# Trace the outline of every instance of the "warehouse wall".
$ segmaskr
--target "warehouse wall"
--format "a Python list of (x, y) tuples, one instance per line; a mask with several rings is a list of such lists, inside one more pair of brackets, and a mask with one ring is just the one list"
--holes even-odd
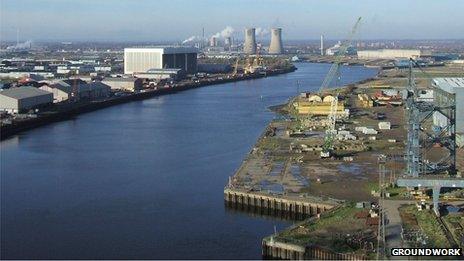
[(163, 68), (178, 68), (182, 69), (188, 73), (189, 74), (198, 72), (197, 71), (197, 54), (193, 53), (180, 53), (178, 54), (163, 54)]
[(9, 111), (17, 111), (18, 109), (18, 102), (16, 99), (6, 96), (0, 94), (0, 110)]
[(54, 94), (50, 93), (48, 94), (40, 95), (32, 97), (25, 98), (18, 100), (19, 105), (18, 106), (20, 111), (23, 110), (27, 110), (38, 107), (38, 106), (45, 105), (51, 103), (53, 103), (53, 95)]
[(124, 55), (124, 74), (131, 74), (135, 72), (145, 72), (150, 69), (155, 68), (162, 68), (161, 63), (161, 53), (157, 52), (149, 51), (137, 51), (125, 50)]

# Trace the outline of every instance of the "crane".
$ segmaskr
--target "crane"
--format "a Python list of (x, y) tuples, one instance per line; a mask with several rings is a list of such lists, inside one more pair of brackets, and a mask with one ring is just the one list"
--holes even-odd
[(239, 62), (240, 60), (240, 56), (238, 55), (236, 59), (234, 68), (232, 76), (235, 77), (237, 75), (238, 71)]
[[(356, 22), (349, 34), (347, 39), (342, 43), (341, 43), (338, 51), (335, 55), (335, 59), (330, 68), (328, 73), (324, 79), (322, 84), (319, 90), (319, 94), (322, 94), (323, 91), (328, 88), (334, 79), (337, 81), (336, 84), (339, 85), (340, 73), (340, 69), (343, 56), (347, 53), (348, 49), (351, 45), (354, 36), (358, 28), (361, 21), (361, 17), (359, 17)], [(336, 124), (338, 109), (338, 97), (339, 93), (337, 92), (331, 102), (330, 111), (328, 117), (328, 123), (326, 127), (326, 133), (324, 138), (324, 142), (321, 153), (321, 157), (324, 158), (330, 157), (331, 152), (333, 149), (333, 145), (334, 137), (336, 133)]]

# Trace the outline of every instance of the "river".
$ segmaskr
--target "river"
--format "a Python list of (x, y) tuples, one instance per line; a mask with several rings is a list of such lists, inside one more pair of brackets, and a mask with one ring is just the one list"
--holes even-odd
[[(291, 225), (291, 221), (256, 216), (226, 210), (223, 201), (223, 188), (274, 114), (267, 109), (271, 105), (281, 104), (297, 94), (296, 80), (301, 81), (300, 90), (317, 90), (330, 66), (326, 64), (299, 63), (297, 72), (266, 78), (211, 86), (124, 104), (80, 115), (75, 119), (52, 124), (22, 133), (1, 142), (1, 259), (189, 259), (261, 259), (261, 239), (274, 232), (274, 225), (279, 230)], [(356, 66), (342, 68), (342, 83), (352, 82), (374, 76), (377, 70)]]

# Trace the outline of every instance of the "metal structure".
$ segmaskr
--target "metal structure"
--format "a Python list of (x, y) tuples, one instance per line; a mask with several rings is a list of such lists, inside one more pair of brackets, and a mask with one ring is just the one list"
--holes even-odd
[[(416, 86), (413, 71), (414, 66), (420, 68), (419, 64), (410, 58), (409, 75), (409, 82), (407, 92), (407, 98), (406, 102), (408, 114), (408, 138), (406, 154), (407, 164), (407, 174), (412, 177), (419, 177), (420, 174), (433, 174), (447, 172), (451, 175), (456, 174), (456, 144), (455, 139), (456, 129), (456, 125), (455, 95), (442, 90), (438, 88), (430, 88), (434, 93), (434, 102), (425, 102), (419, 100), (419, 92)], [(439, 144), (443, 148), (447, 149), (448, 154), (436, 162), (431, 162), (426, 157), (427, 151), (431, 149), (435, 144)], [(447, 125), (440, 129), (434, 129), (430, 124), (434, 112), (438, 112), (446, 117), (448, 121)]]
[(235, 76), (237, 75), (238, 71), (239, 64), (240, 58), (240, 56), (237, 56), (235, 63), (233, 72), (232, 76), (236, 77)]
[(70, 97), (69, 101), (73, 102), (77, 102), (79, 99), (79, 91), (77, 82), (77, 78), (76, 76), (73, 80), (70, 93)]
[(320, 37), (320, 55), (323, 56), (324, 54), (324, 37), (322, 34)]
[[(340, 76), (340, 70), (342, 59), (342, 57), (346, 54), (349, 47), (360, 23), (362, 17), (359, 17), (356, 22), (347, 38), (341, 45), (333, 63), (320, 88), (319, 89), (319, 94), (320, 94), (329, 87), (332, 82), (336, 79), (336, 86), (340, 85), (339, 84)], [(323, 150), (321, 152), (321, 157), (323, 158), (330, 157), (331, 152), (333, 149), (333, 142), (336, 130), (335, 127), (337, 118), (338, 108), (338, 97), (339, 93), (337, 93), (331, 103), (330, 113), (328, 117), (329, 123), (326, 130), (326, 134), (324, 140)]]
[(269, 54), (281, 54), (283, 53), (282, 34), (282, 29), (280, 28), (275, 28), (271, 29), (271, 40), (269, 50)]
[[(456, 164), (456, 121), (456, 107), (455, 94), (447, 92), (438, 88), (430, 87), (428, 88), (434, 92), (434, 102), (424, 102), (419, 99), (419, 91), (416, 86), (413, 72), (413, 68), (417, 67), (426, 75), (427, 75), (416, 61), (410, 58), (409, 73), (409, 82), (407, 90), (406, 106), (408, 117), (408, 133), (405, 157), (407, 165), (405, 176), (397, 180), (397, 185), (403, 187), (419, 187), (432, 188), (433, 192), (433, 204), (435, 213), (439, 216), (439, 196), (441, 187), (464, 188), (464, 179), (457, 177)], [(437, 144), (448, 152), (437, 161), (431, 161), (427, 156), (432, 147)], [(432, 126), (431, 122), (432, 116), (436, 111), (447, 118), (447, 124), (443, 128), (437, 129)]]
[(385, 258), (386, 250), (385, 221), (385, 217), (386, 213), (383, 207), (383, 202), (385, 198), (385, 194), (386, 190), (385, 185), (385, 175), (386, 171), (385, 168), (385, 164), (387, 160), (387, 155), (379, 155), (378, 159), (379, 167), (378, 171), (379, 177), (379, 200), (378, 204), (379, 212), (379, 223), (377, 237), (378, 240), (377, 245), (377, 260), (382, 260)]
[(249, 54), (256, 54), (257, 49), (255, 31), (256, 31), (255, 28), (248, 28), (246, 29), (245, 30), (245, 40), (243, 49), (244, 53)]

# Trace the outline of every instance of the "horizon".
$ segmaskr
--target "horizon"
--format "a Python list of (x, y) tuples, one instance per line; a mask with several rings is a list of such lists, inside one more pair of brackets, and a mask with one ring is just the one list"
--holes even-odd
[[(161, 44), (175, 45), (179, 44), (183, 40), (147, 41), (136, 41), (114, 40), (81, 40), (60, 39), (52, 40), (43, 40), (19, 39), (19, 43), (23, 43), (29, 41), (33, 43), (40, 44), (62, 43), (67, 42), (74, 44), (75, 43), (96, 43), (107, 44), (111, 43), (116, 44), (152, 44), (163, 45)], [(410, 41), (412, 42), (431, 41), (435, 42), (456, 41), (464, 41), (464, 38), (453, 38), (445, 39), (447, 38), (440, 39), (432, 38), (410, 39), (398, 39), (390, 38), (390, 39), (373, 38), (371, 39), (359, 39), (354, 42), (360, 42), (365, 41), (369, 42), (374, 41), (397, 41), (406, 42)], [(311, 38), (306, 39), (284, 39), (283, 42), (315, 42), (319, 43), (321, 39)], [(336, 39), (328, 38), (330, 39), (324, 38), (324, 42), (333, 42), (342, 41), (346, 39), (340, 38)], [(16, 40), (1, 40), (0, 44), (16, 44)], [(262, 42), (262, 40), (270, 41), (270, 37), (266, 38), (257, 38), (257, 42)], [(243, 40), (242, 38), (238, 38), (238, 40)]]
[[(88, 0), (22, 0), (14, 1), (0, 0), (0, 38), (4, 41), (16, 42), (18, 31), (20, 41), (31, 40), (35, 42), (56, 42), (62, 41), (87, 42), (176, 42), (193, 37), (200, 37), (204, 28), (206, 37), (226, 34), (242, 40), (244, 27), (254, 27), (258, 29), (257, 39), (269, 39), (269, 27), (283, 27), (283, 40), (290, 41), (317, 40), (320, 35), (324, 35), (326, 40), (343, 40), (359, 15), (363, 18), (357, 40), (457, 40), (464, 39), (463, 26), (460, 11), (464, 9), (464, 2), (455, 0), (435, 1), (408, 0), (378, 1), (345, 1), (337, 0), (328, 2), (319, 0), (311, 1), (296, 0), (292, 1), (272, 0), (267, 1), (259, 0), (219, 1), (207, 0), (198, 2), (177, 0), (173, 1), (162, 0), (153, 2), (145, 0), (134, 2), (127, 0), (105, 0), (96, 2)], [(25, 6), (34, 11), (23, 14)], [(32, 25), (31, 21), (41, 21)], [(409, 11), (413, 5), (414, 12)]]

